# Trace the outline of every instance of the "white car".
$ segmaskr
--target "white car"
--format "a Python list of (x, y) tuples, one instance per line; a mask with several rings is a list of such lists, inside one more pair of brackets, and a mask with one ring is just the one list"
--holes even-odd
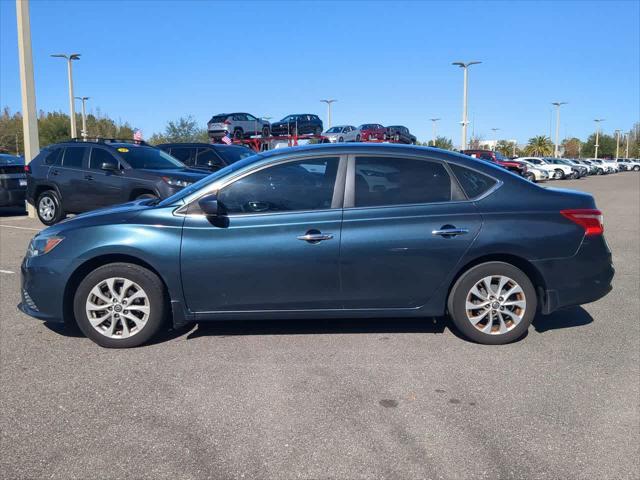
[(618, 159), (617, 161), (622, 169), (624, 169), (628, 171), (640, 171), (640, 161), (632, 159)]
[(608, 174), (613, 173), (619, 172), (619, 168), (616, 162), (612, 161), (608, 161), (600, 159), (591, 158), (587, 160), (595, 163), (604, 169), (604, 173)]
[(333, 126), (321, 134), (328, 139), (332, 143), (338, 143), (356, 141), (357, 130), (355, 126), (347, 125), (343, 125), (339, 126)]
[(536, 182), (547, 181), (555, 175), (555, 171), (550, 171), (546, 169), (540, 168), (532, 163), (524, 160), (514, 160), (526, 166), (527, 170), (524, 177), (531, 181)]
[(547, 171), (550, 179), (562, 179), (567, 178), (571, 176), (573, 172), (570, 166), (566, 165), (558, 165), (550, 164), (546, 162), (542, 158), (536, 157), (520, 157), (515, 159), (515, 161), (523, 161), (532, 164), (536, 168)]

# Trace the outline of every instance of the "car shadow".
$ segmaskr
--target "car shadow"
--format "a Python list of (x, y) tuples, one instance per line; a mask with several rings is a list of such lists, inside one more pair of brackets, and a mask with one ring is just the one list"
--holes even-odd
[(27, 214), (26, 210), (22, 207), (0, 207), (0, 217), (13, 217), (24, 216)]
[(549, 315), (537, 315), (534, 319), (532, 323), (533, 326), (538, 333), (542, 333), (553, 330), (578, 327), (590, 324), (594, 321), (593, 317), (583, 308), (578, 306), (556, 311)]
[(443, 333), (447, 323), (444, 319), (420, 318), (403, 319), (395, 318), (388, 318), (384, 319), (322, 319), (286, 320), (240, 320), (203, 322), (190, 332), (186, 339), (192, 339), (205, 336), (216, 336), (221, 337), (255, 335), (297, 335), (320, 334), (351, 334), (384, 333), (388, 334), (401, 333)]

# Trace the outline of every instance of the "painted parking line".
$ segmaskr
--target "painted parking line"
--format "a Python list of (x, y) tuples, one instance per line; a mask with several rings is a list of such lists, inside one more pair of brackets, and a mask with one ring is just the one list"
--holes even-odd
[(0, 269), (0, 274), (15, 274), (15, 272), (8, 270), (6, 270)]
[(34, 231), (39, 232), (41, 229), (32, 228), (28, 227), (24, 227), (9, 225), (4, 225), (0, 224), (0, 227), (17, 229), (22, 230)]

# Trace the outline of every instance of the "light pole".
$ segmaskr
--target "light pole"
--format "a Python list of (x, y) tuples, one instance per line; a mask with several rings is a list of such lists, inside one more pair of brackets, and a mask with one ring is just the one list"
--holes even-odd
[(462, 133), (461, 150), (465, 150), (467, 145), (467, 123), (468, 125), (467, 116), (467, 103), (468, 81), (468, 67), (475, 64), (479, 64), (483, 62), (477, 61), (472, 61), (467, 63), (461, 62), (453, 62), (452, 65), (458, 66), (464, 70), (463, 90), (463, 101), (462, 128)]
[[(39, 144), (34, 81), (30, 23), (29, 6), (29, 0), (16, 0), (16, 10), (19, 57), (19, 69), (21, 85), (21, 100), (23, 115), (24, 155), (25, 165), (28, 165), (33, 158), (39, 153)], [(34, 207), (27, 203), (27, 211), (29, 217), (34, 218), (35, 214)]]
[(436, 137), (437, 139), (436, 131), (437, 125), (436, 127), (436, 122), (440, 120), (440, 118), (433, 118), (429, 119), (432, 121), (432, 146), (434, 146), (435, 148), (436, 142)]
[(560, 106), (569, 103), (567, 102), (551, 102), (556, 108), (556, 125), (555, 140), (554, 157), (558, 159), (559, 151), (559, 141), (560, 119)]
[(616, 160), (618, 160), (619, 156), (619, 151), (620, 135), (621, 131), (620, 129), (616, 129), (615, 131), (616, 135)]
[(68, 74), (69, 101), (70, 107), (71, 136), (71, 138), (76, 138), (77, 136), (75, 116), (74, 100), (73, 85), (72, 62), (74, 60), (79, 60), (81, 54), (75, 53), (69, 55), (63, 54), (52, 54), (51, 57), (65, 58), (67, 60)]
[(494, 146), (493, 150), (495, 151), (497, 147), (497, 141), (498, 143), (497, 135), (497, 131), (501, 130), (500, 129), (495, 127), (490, 129), (493, 131), (494, 141)]
[(331, 107), (332, 103), (336, 102), (338, 100), (336, 99), (323, 99), (319, 101), (327, 104), (327, 120), (328, 126), (325, 128), (330, 129), (332, 125)]
[(595, 154), (594, 156), (596, 160), (598, 158), (599, 138), (600, 122), (604, 121), (606, 119), (594, 119), (594, 122), (596, 122), (596, 133), (595, 150)]
[(626, 139), (625, 156), (626, 159), (629, 159), (629, 141), (631, 132), (629, 132), (625, 134)]
[(86, 140), (87, 136), (88, 136), (86, 120), (86, 100), (90, 99), (90, 97), (73, 97), (76, 99), (81, 100), (82, 104), (82, 127), (81, 136)]

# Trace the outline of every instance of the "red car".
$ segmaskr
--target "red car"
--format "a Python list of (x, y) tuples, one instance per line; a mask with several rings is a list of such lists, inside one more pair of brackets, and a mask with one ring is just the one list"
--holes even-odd
[(379, 124), (363, 124), (358, 127), (356, 137), (356, 141), (362, 141), (364, 142), (372, 140), (380, 140), (384, 141), (387, 140), (387, 129), (383, 125)]
[(495, 151), (475, 149), (476, 150), (463, 150), (461, 153), (472, 157), (498, 164), (499, 165), (521, 176), (525, 176), (527, 170), (527, 166), (518, 162), (512, 161), (505, 157), (499, 152)]

